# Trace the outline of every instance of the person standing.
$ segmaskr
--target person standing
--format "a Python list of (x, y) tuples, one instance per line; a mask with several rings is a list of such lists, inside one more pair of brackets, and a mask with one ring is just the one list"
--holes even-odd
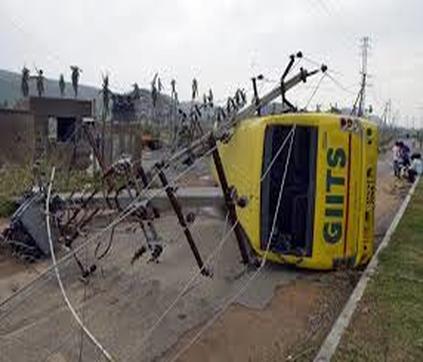
[(400, 147), (401, 163), (403, 166), (408, 167), (410, 164), (410, 149), (408, 145), (402, 141), (400, 141), (399, 144)]
[(411, 156), (411, 161), (410, 170), (414, 170), (412, 171), (415, 172), (416, 175), (422, 175), (423, 173), (423, 164), (420, 153), (416, 153)]
[(412, 144), (412, 137), (411, 139), (410, 134), (407, 133), (405, 137), (405, 140), (403, 142), (404, 146), (408, 147), (408, 150), (409, 154), (412, 154), (413, 145)]

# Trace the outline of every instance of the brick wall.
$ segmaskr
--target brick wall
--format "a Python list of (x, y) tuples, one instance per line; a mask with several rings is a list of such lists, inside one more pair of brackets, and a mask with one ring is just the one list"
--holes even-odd
[(35, 148), (34, 125), (34, 117), (28, 111), (5, 109), (0, 108), (0, 167), (4, 164), (15, 164), (22, 165), (32, 162), (34, 155)]

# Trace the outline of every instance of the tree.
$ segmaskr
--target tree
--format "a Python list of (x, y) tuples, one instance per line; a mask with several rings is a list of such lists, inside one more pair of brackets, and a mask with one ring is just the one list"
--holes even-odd
[(102, 89), (101, 94), (102, 92), (103, 108), (103, 118), (105, 119), (106, 117), (109, 113), (109, 105), (111, 94), (109, 87), (109, 77), (107, 74), (102, 76), (103, 80)]
[(137, 83), (134, 83), (133, 85), (133, 89), (132, 96), (133, 94), (133, 99), (138, 99), (142, 96), (141, 95), (140, 89)]
[(29, 85), (30, 73), (29, 69), (24, 66), (22, 70), (21, 81), (21, 90), (22, 94), (24, 97), (28, 97), (29, 93)]
[(160, 94), (164, 88), (160, 78), (159, 76), (157, 81), (158, 85), (158, 93)]
[(209, 92), (208, 98), (208, 102), (210, 106), (210, 107), (214, 107), (213, 106), (214, 97), (212, 89), (210, 87)]
[(42, 97), (44, 93), (45, 90), (44, 85), (44, 78), (43, 71), (44, 70), (40, 69), (38, 70), (37, 71), (36, 82), (36, 86), (39, 98), (40, 97)]
[(153, 78), (152, 82), (151, 83), (151, 94), (153, 106), (155, 108), (157, 103), (158, 93), (157, 87), (156, 86), (156, 82), (158, 75), (158, 73), (156, 73)]
[(171, 96), (174, 100), (175, 98), (175, 96), (177, 92), (176, 91), (176, 81), (177, 80), (173, 79), (171, 81)]
[(64, 97), (65, 95), (65, 90), (66, 84), (64, 79), (64, 75), (62, 74), (60, 74), (59, 81), (59, 86), (61, 97)]
[(72, 70), (71, 77), (74, 93), (76, 99), (78, 95), (78, 88), (80, 73), (82, 73), (82, 69), (77, 66), (70, 66), (71, 72)]
[(198, 82), (196, 78), (193, 78), (192, 85), (192, 100), (194, 101), (198, 95)]

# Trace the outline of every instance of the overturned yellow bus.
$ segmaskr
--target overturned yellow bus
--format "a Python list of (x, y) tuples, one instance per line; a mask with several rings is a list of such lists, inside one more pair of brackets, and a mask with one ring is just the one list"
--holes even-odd
[[(367, 263), (373, 253), (375, 192), (378, 135), (376, 126), (367, 120), (353, 117), (319, 113), (295, 113), (253, 118), (238, 123), (228, 141), (219, 145), (219, 149), (228, 182), (236, 187), (237, 194), (245, 197), (247, 203), (241, 207), (237, 206), (237, 215), (253, 251), (260, 257), (265, 257), (274, 262), (292, 264), (305, 268), (326, 270), (344, 267), (356, 267)], [(282, 200), (268, 253), (265, 253), (270, 234), (285, 163), (289, 161), (283, 192)], [(281, 144), (294, 128), (290, 160), (286, 147), (276, 156)], [(263, 173), (269, 169), (269, 174), (264, 177)], [(269, 168), (270, 162), (275, 163)]]

